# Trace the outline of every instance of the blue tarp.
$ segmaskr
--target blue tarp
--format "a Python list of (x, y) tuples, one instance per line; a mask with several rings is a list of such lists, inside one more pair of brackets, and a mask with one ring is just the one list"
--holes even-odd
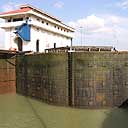
[(25, 41), (30, 41), (30, 32), (31, 26), (26, 23), (25, 23), (20, 26), (16, 28), (16, 32), (14, 33), (19, 34), (17, 35)]

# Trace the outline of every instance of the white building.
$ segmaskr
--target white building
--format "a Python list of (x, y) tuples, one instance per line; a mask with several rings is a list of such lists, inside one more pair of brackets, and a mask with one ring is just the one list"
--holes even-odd
[(0, 27), (5, 30), (5, 50), (14, 49), (21, 51), (26, 51), (43, 52), (45, 48), (46, 49), (56, 47), (71, 46), (73, 37), (74, 29), (68, 26), (63, 23), (58, 19), (34, 7), (30, 5), (23, 5), (17, 10), (6, 12), (0, 14), (0, 18), (4, 19), (6, 21), (5, 22), (0, 24)]

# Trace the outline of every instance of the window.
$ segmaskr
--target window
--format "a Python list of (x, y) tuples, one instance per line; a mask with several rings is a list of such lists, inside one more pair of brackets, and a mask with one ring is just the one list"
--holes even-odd
[(57, 27), (55, 26), (54, 26), (55, 28)]
[(59, 31), (59, 26), (58, 29)]
[(11, 19), (9, 19), (8, 22), (11, 22)]
[(13, 19), (13, 22), (19, 21), (23, 21), (23, 18), (17, 18)]
[(41, 29), (37, 28), (37, 32), (38, 31)]
[(48, 23), (45, 24), (48, 25)]
[(41, 22), (44, 24), (44, 21)]
[(39, 38), (36, 42), (36, 52), (39, 52)]
[(29, 17), (26, 17), (26, 20), (29, 20)]
[(56, 43), (54, 43), (54, 48), (56, 48)]

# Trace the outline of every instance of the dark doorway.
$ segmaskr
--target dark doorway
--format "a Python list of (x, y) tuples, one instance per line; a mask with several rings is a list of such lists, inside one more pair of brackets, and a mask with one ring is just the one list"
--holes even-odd
[(36, 52), (39, 52), (39, 40), (37, 40), (36, 43)]
[(23, 49), (23, 42), (21, 38), (19, 37), (18, 36), (15, 40), (15, 44), (16, 43), (18, 47), (18, 51), (22, 51)]
[(56, 48), (56, 43), (54, 43), (54, 48)]

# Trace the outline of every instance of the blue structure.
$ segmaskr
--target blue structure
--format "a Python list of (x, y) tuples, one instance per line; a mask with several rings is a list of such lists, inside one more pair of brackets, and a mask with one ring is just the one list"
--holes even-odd
[(15, 34), (18, 34), (19, 37), (25, 41), (30, 41), (31, 40), (30, 37), (30, 32), (31, 26), (26, 23), (28, 22), (25, 23), (20, 26), (16, 28), (16, 30)]

